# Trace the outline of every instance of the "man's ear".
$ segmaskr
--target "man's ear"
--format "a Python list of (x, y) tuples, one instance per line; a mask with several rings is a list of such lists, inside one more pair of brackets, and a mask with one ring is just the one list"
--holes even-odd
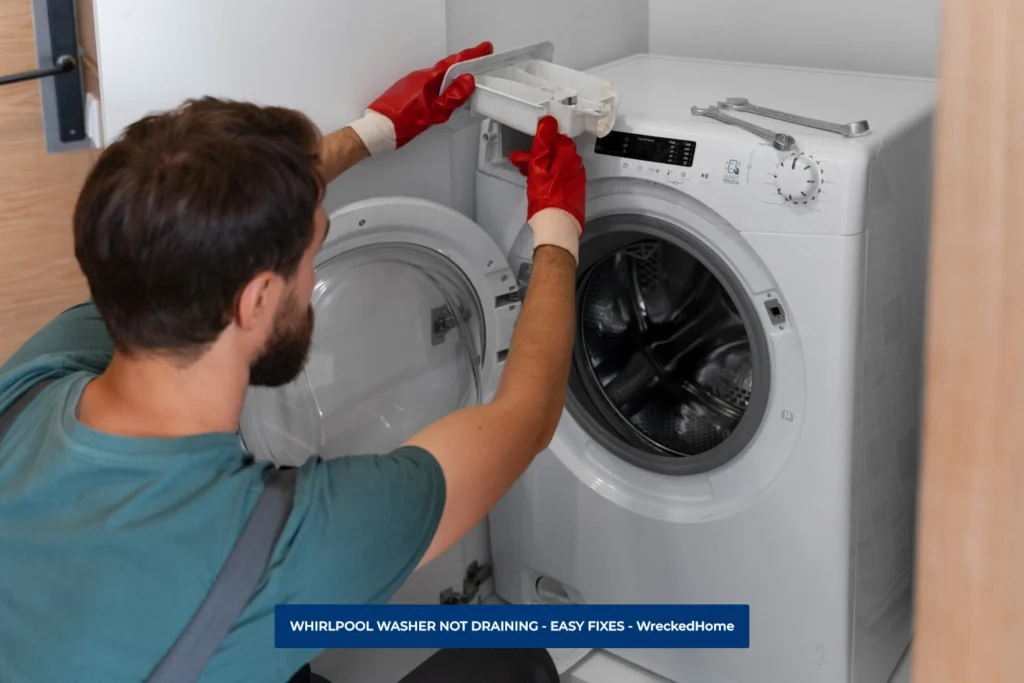
[(238, 298), (235, 310), (235, 324), (244, 331), (252, 331), (258, 328), (272, 318), (283, 289), (283, 282), (279, 276), (271, 272), (264, 272), (253, 278), (243, 289)]

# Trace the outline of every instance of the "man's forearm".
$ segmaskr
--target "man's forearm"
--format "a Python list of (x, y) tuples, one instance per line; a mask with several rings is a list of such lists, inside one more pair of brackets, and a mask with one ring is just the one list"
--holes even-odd
[(352, 128), (348, 127), (324, 137), (321, 143), (319, 169), (326, 185), (331, 182), (344, 172), (369, 155), (369, 151)]
[(540, 246), (535, 253), (531, 282), (496, 397), (489, 404), (462, 409), (425, 428), (406, 443), (433, 453), (444, 472), (447, 494), (444, 514), (436, 534), (421, 564), (428, 562), (455, 543), (493, 507), (523, 473), (537, 454), (550, 442), (560, 418), (572, 354), (572, 342), (575, 325), (574, 292), (576, 262), (569, 252), (554, 246)]
[(519, 407), (516, 411), (530, 436), (534, 436), (542, 448), (549, 442), (557, 426), (564, 402), (573, 349), (573, 338), (575, 327), (575, 284), (576, 264), (569, 252), (554, 246), (541, 246), (536, 250), (528, 293), (520, 316), (495, 400)]
[(528, 220), (535, 242), (531, 280), (496, 394), (490, 403), (459, 410), (420, 431), (406, 443), (432, 453), (444, 473), (447, 492), (444, 513), (436, 533), (421, 564), (430, 561), (458, 540), (499, 501), (552, 439), (561, 417), (572, 359), (575, 324), (575, 283), (581, 226), (585, 224), (586, 175), (573, 141), (558, 132), (558, 123), (552, 116), (540, 120), (530, 153), (514, 153), (509, 160), (527, 175)]

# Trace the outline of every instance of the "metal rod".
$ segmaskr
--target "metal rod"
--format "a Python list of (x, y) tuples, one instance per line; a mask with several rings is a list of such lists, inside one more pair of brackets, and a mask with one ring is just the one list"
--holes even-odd
[(77, 63), (75, 59), (68, 55), (61, 55), (55, 62), (55, 66), (4, 76), (0, 76), (0, 85), (10, 84), (68, 73), (72, 71), (77, 67)]
[(834, 133), (847, 137), (857, 137), (865, 135), (870, 132), (868, 121), (863, 120), (845, 124), (838, 124), (802, 116), (787, 113), (751, 104), (746, 98), (728, 98), (724, 101), (717, 104), (720, 108), (750, 113), (781, 121)]
[(778, 133), (722, 113), (717, 107), (701, 108), (693, 105), (690, 113), (696, 116), (702, 116), (716, 120), (723, 123), (741, 128), (758, 136), (771, 143), (774, 148), (781, 151), (793, 151), (797, 149), (797, 142), (793, 136), (783, 133)]

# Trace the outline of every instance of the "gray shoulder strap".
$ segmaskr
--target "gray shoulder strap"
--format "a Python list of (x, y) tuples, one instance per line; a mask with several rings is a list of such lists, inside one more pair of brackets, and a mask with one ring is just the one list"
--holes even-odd
[(298, 470), (274, 470), (269, 471), (262, 493), (241, 534), (209, 592), (183, 632), (148, 679), (148, 683), (190, 683), (196, 681), (247, 605), (267, 567), (273, 550), (291, 511)]
[(49, 385), (55, 380), (47, 379), (37, 383), (26, 392), (19, 397), (4, 413), (0, 414), (0, 439), (2, 439), (16, 420), (29, 404)]
[[(190, 683), (198, 679), (208, 662), (240, 616), (265, 572), (273, 550), (291, 511), (298, 470), (272, 470), (268, 471), (263, 490), (237, 541), (209, 592), (186, 628), (148, 679), (149, 683)], [(53, 380), (45, 380), (38, 383), (16, 400), (0, 417), (0, 440), (22, 412)]]

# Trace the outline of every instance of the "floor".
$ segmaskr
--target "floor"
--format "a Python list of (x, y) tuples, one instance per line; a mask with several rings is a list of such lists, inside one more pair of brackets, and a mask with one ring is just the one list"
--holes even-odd
[[(590, 653), (562, 675), (562, 683), (674, 683), (669, 680), (641, 670), (604, 652), (596, 651)], [(910, 683), (910, 658), (908, 650), (888, 683)]]
[[(434, 651), (424, 650), (387, 651), (384, 657), (379, 650), (368, 657), (353, 657), (345, 651), (327, 651), (315, 662), (314, 669), (333, 683), (394, 683), (429, 656)], [(599, 651), (583, 652), (578, 659), (567, 666), (560, 666), (562, 683), (674, 683), (669, 680), (639, 669), (609, 654)], [(889, 683), (910, 683), (910, 671), (909, 656), (905, 656)], [(557, 663), (566, 664), (568, 651), (552, 652)]]
[[(361, 651), (327, 650), (313, 664), (314, 670), (334, 683), (395, 683), (433, 653), (433, 650), (389, 650), (384, 657), (381, 651)], [(620, 659), (602, 651), (557, 649), (550, 652), (561, 675), (561, 683), (675, 683), (670, 680), (640, 669)], [(910, 651), (909, 648), (888, 683), (910, 683)], [(483, 602), (501, 603), (501, 599), (494, 596)]]
[[(674, 683), (669, 680), (638, 668), (620, 659), (602, 651), (574, 650), (560, 650), (550, 650), (562, 677), (562, 683)], [(889, 683), (910, 683), (910, 649), (907, 650), (890, 679)], [(504, 602), (494, 593), (483, 601), (487, 603), (499, 603)]]

